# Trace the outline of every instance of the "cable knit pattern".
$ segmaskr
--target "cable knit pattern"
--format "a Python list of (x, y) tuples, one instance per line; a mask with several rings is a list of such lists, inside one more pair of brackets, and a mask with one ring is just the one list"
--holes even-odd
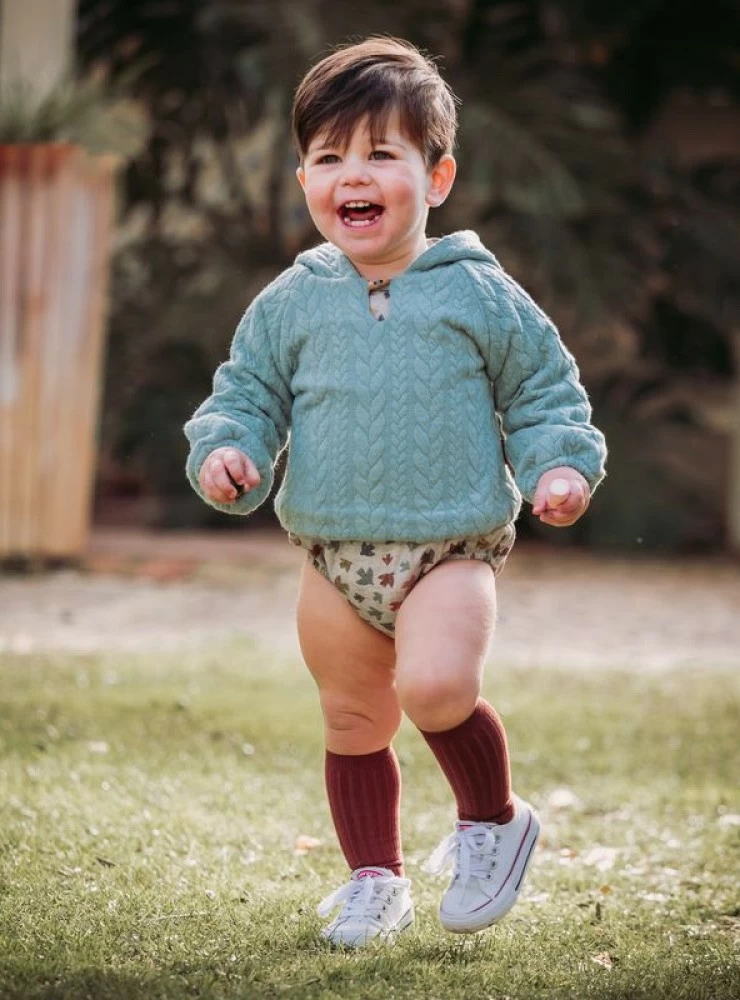
[(539, 476), (557, 466), (569, 466), (582, 473), (594, 490), (603, 477), (606, 451), (603, 435), (591, 424), (591, 409), (575, 363), (548, 317), (502, 268), (473, 232), (460, 232), (436, 241), (391, 283), (391, 314), (381, 324), (370, 313), (367, 285), (346, 256), (328, 243), (306, 252), (255, 299), (236, 330), (229, 360), (216, 371), (213, 392), (184, 427), (191, 446), (186, 473), (199, 494), (198, 473), (209, 452), (221, 446), (235, 446), (253, 458), (262, 478), (261, 484), (231, 505), (213, 504), (226, 512), (248, 514), (264, 501), (272, 485), (275, 460), (290, 436), (286, 473), (275, 503), (282, 526), (296, 534), (328, 539), (427, 541), (487, 533), (517, 518), (522, 496), (531, 502)]

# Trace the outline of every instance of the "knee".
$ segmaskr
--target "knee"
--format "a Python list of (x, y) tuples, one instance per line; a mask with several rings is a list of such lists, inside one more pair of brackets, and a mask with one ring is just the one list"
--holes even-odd
[(421, 673), (409, 676), (397, 682), (398, 698), (402, 709), (418, 729), (425, 731), (445, 731), (458, 725), (472, 714), (480, 694), (480, 686), (474, 678), (462, 679), (441, 674)]
[(327, 748), (333, 752), (344, 754), (360, 754), (373, 753), (389, 745), (396, 734), (401, 723), (402, 713), (395, 697), (385, 698), (379, 705), (366, 705), (351, 701), (345, 698), (322, 693), (321, 702)]

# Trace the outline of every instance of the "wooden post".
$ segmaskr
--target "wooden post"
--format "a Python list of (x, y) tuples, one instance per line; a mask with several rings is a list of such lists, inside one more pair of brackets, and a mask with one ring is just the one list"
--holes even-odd
[(69, 145), (44, 144), (25, 146), (0, 146), (0, 558), (79, 558), (84, 550), (89, 526), (104, 338), (108, 248), (113, 220), (113, 188), (115, 157), (91, 157), (82, 150)]
[[(113, 220), (115, 158), (91, 156), (69, 144), (0, 145), (0, 557), (78, 558), (83, 553), (89, 524), (102, 361), (108, 246)], [(0, 0), (0, 93), (21, 85), (34, 101), (42, 101), (71, 71), (76, 0)]]
[(45, 97), (72, 68), (74, 37), (74, 24), (77, 4), (75, 0), (0, 0), (0, 91), (19, 82), (39, 99)]

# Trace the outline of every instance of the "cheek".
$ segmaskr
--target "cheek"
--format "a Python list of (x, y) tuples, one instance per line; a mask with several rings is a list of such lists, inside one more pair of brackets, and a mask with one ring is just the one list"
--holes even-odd
[(393, 189), (394, 197), (399, 201), (409, 204), (419, 205), (425, 202), (426, 186), (417, 178), (409, 176), (403, 176), (394, 180)]
[(326, 212), (332, 206), (331, 193), (327, 186), (315, 183), (306, 184), (304, 192), (308, 209), (311, 214)]
[(304, 191), (307, 209), (315, 227), (328, 240), (333, 230), (332, 222), (336, 218), (331, 197), (323, 190), (315, 186), (307, 187)]

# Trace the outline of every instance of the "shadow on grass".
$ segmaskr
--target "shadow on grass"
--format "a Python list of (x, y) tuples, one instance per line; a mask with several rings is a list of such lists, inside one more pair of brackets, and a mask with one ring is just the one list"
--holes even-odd
[(355, 951), (334, 951), (316, 934), (303, 930), (248, 962), (234, 955), (228, 968), (209, 960), (173, 961), (165, 967), (135, 971), (89, 968), (30, 971), (19, 962), (0, 965), (0, 997), (4, 1000), (191, 1000), (276, 1000), (285, 996), (301, 1000), (384, 1000), (395, 995), (415, 1000), (456, 1000), (467, 995), (492, 1000), (699, 1000), (736, 1000), (740, 980), (737, 964), (718, 964), (710, 949), (702, 955), (665, 954), (657, 964), (654, 955), (643, 964), (638, 956), (611, 970), (576, 966), (575, 955), (561, 954), (549, 965), (539, 955), (517, 965), (517, 954), (537, 949), (536, 935), (500, 935), (498, 930), (478, 936), (425, 940), (414, 932), (397, 947), (381, 946)]

